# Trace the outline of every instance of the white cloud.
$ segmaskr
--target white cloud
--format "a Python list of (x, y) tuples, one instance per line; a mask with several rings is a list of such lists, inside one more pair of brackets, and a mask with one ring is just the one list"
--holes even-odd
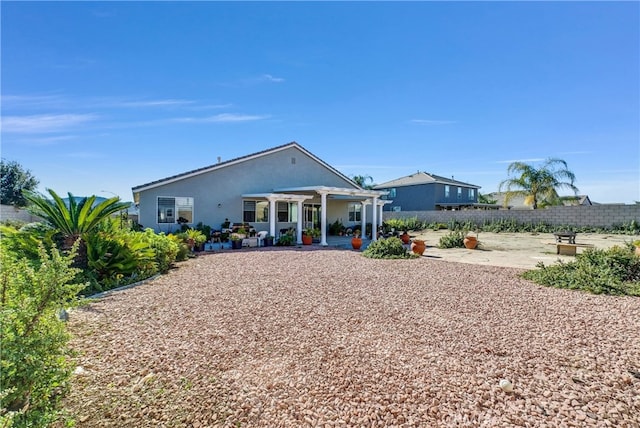
[(197, 118), (190, 117), (180, 118), (176, 118), (171, 121), (177, 122), (188, 123), (213, 123), (236, 122), (242, 122), (263, 120), (271, 117), (267, 115), (249, 115), (243, 114), (223, 113), (217, 115), (205, 117)]
[(516, 162), (526, 163), (531, 162), (541, 162), (545, 160), (545, 158), (529, 158), (531, 159), (526, 159), (508, 160), (504, 160), (496, 161), (496, 163), (503, 164), (508, 164)]
[(3, 132), (12, 133), (41, 133), (58, 132), (72, 128), (82, 124), (96, 120), (98, 116), (91, 114), (43, 114), (41, 115), (17, 116), (4, 116), (1, 120)]
[(275, 77), (269, 74), (263, 74), (260, 80), (268, 82), (279, 83), (283, 82), (286, 80), (283, 78)]
[(457, 121), (447, 120), (439, 120), (419, 119), (413, 119), (409, 122), (424, 125), (444, 125), (457, 123)]
[(157, 107), (176, 106), (193, 104), (195, 102), (190, 100), (170, 99), (165, 99), (163, 100), (135, 101), (123, 102), (116, 105), (123, 107)]

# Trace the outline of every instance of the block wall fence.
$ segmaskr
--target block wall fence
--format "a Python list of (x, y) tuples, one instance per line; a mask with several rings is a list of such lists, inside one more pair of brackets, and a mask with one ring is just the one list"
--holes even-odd
[(481, 224), (485, 222), (504, 220), (514, 220), (520, 223), (530, 223), (535, 224), (542, 223), (552, 225), (569, 225), (578, 227), (585, 226), (609, 228), (629, 223), (634, 220), (640, 224), (640, 204), (630, 205), (605, 205), (579, 206), (557, 206), (535, 210), (465, 210), (453, 211), (417, 211), (383, 212), (383, 220), (391, 219), (416, 218), (422, 222), (433, 223), (446, 223), (451, 220), (462, 222), (469, 221)]
[(11, 205), (0, 205), (0, 221), (17, 220), (29, 223), (36, 222), (40, 220), (40, 218), (32, 215), (27, 211), (25, 209), (17, 208)]

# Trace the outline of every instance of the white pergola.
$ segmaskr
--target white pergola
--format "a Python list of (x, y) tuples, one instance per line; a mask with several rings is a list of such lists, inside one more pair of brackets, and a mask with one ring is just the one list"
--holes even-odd
[(313, 198), (315, 193), (320, 195), (321, 203), (321, 245), (327, 246), (326, 234), (327, 226), (327, 199), (331, 197), (342, 198), (346, 197), (356, 199), (362, 204), (361, 217), (362, 224), (361, 228), (363, 235), (366, 230), (366, 205), (373, 205), (372, 216), (372, 241), (377, 240), (377, 230), (382, 218), (382, 206), (393, 201), (379, 199), (389, 192), (381, 191), (321, 186), (307, 186), (305, 187), (298, 187), (275, 189), (273, 193), (242, 194), (242, 198), (263, 198), (269, 201), (269, 233), (275, 237), (276, 221), (276, 202), (282, 201), (291, 202), (295, 201), (298, 205), (298, 214), (296, 231), (298, 244), (302, 243), (303, 209), (303, 202)]

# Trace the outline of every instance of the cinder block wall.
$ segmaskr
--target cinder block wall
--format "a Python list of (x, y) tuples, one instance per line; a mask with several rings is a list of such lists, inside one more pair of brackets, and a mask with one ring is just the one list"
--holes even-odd
[(578, 227), (584, 226), (599, 227), (611, 227), (628, 223), (634, 220), (640, 223), (640, 204), (630, 205), (610, 205), (574, 206), (558, 206), (535, 210), (472, 210), (450, 211), (419, 211), (383, 212), (383, 220), (394, 218), (412, 218), (416, 217), (423, 222), (438, 222), (445, 223), (454, 219), (461, 222), (468, 221), (483, 223), (487, 221), (496, 221), (504, 219), (514, 220), (520, 223), (543, 223), (553, 225), (570, 225)]
[(29, 223), (36, 222), (40, 220), (40, 218), (32, 215), (27, 211), (10, 205), (0, 205), (0, 221), (13, 220), (17, 220)]

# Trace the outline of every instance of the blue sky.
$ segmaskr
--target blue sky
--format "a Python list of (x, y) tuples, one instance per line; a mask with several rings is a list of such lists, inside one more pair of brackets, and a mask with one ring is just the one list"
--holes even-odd
[(218, 156), (226, 160), (295, 141), (347, 175), (370, 175), (377, 184), (421, 170), (482, 186), (480, 193), (496, 191), (513, 160), (535, 163), (552, 156), (564, 159), (577, 177), (576, 186), (594, 201), (632, 203), (640, 199), (640, 2), (318, 2), (44, 2), (3, 2), (1, 6), (2, 158), (19, 162), (40, 180), (40, 191), (50, 187), (60, 194), (132, 197), (131, 187), (215, 163)]

